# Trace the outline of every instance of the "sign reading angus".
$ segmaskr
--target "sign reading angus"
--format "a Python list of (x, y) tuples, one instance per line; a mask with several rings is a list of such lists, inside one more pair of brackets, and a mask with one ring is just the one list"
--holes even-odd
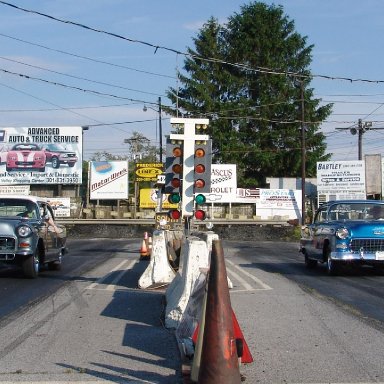
[(82, 127), (78, 126), (72, 127), (24, 127), (16, 128), (12, 127), (0, 128), (0, 185), (41, 184), (82, 184)]

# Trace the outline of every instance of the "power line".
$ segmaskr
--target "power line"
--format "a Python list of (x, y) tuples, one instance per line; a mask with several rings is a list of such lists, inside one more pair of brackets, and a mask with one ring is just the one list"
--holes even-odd
[(0, 71), (4, 73), (23, 78), (37, 81), (66, 88), (89, 93), (94, 94), (100, 96), (104, 96), (132, 101), (135, 102), (139, 102), (143, 103), (154, 104), (153, 102), (148, 102), (141, 100), (125, 97), (93, 90), (81, 88), (81, 87), (74, 86), (65, 84), (58, 82), (51, 81), (44, 79), (10, 71), (5, 69), (0, 68)]
[(155, 93), (138, 90), (117, 85), (103, 82), (89, 79), (72, 75), (60, 72), (34, 65), (26, 63), (16, 60), (8, 58), (2, 57), (0, 55), (0, 59), (7, 61), (8, 61), (19, 64), (33, 68), (38, 69), (60, 75), (75, 79), (89, 82), (97, 84), (115, 88), (131, 91), (150, 95), (158, 96), (159, 95)]
[(129, 70), (145, 74), (154, 76), (168, 78), (173, 79), (177, 78), (174, 76), (168, 75), (141, 70), (123, 65), (113, 63), (84, 56), (72, 53), (65, 51), (52, 48), (39, 44), (30, 42), (25, 40), (14, 37), (1, 33), (0, 32), (0, 36), (2, 36), (17, 41), (49, 50), (55, 52), (90, 61), (127, 70)]
[(311, 74), (307, 75), (290, 71), (279, 70), (263, 67), (250, 67), (241, 63), (234, 63), (214, 58), (204, 57), (184, 52), (171, 48), (165, 46), (157, 45), (141, 40), (129, 38), (122, 35), (95, 28), (76, 22), (62, 19), (37, 11), (28, 9), (0, 0), (0, 4), (6, 5), (15, 9), (25, 12), (34, 14), (62, 23), (75, 26), (94, 32), (100, 33), (132, 43), (140, 44), (154, 49), (154, 54), (159, 50), (164, 50), (179, 55), (207, 62), (218, 63), (254, 72), (268, 74), (290, 76), (300, 79), (307, 79), (318, 78), (330, 80), (336, 80), (354, 82), (375, 83), (377, 84), (384, 83), (384, 80), (376, 80), (359, 78), (355, 78), (315, 74)]

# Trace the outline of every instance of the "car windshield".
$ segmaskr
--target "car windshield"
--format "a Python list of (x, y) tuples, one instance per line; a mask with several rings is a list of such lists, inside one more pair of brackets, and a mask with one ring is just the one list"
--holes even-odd
[(366, 203), (352, 203), (337, 203), (332, 205), (329, 210), (329, 220), (377, 220), (384, 219), (384, 204)]
[(15, 144), (12, 149), (15, 150), (30, 150), (37, 151), (41, 149), (35, 144)]
[(47, 144), (42, 147), (50, 151), (55, 151), (59, 152), (62, 151), (66, 151), (66, 148), (63, 146), (59, 144)]
[(0, 216), (6, 217), (17, 216), (22, 217), (37, 218), (37, 208), (36, 204), (28, 200), (18, 199), (0, 199)]

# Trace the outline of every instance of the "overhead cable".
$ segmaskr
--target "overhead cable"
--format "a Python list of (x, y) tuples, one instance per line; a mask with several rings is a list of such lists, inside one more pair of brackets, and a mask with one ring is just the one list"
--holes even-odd
[(380, 83), (384, 83), (384, 80), (377, 80), (358, 78), (343, 77), (326, 75), (312, 74), (307, 75), (290, 71), (286, 71), (278, 70), (262, 67), (253, 68), (241, 63), (234, 63), (214, 58), (204, 57), (180, 51), (176, 49), (154, 44), (141, 40), (129, 38), (122, 35), (95, 28), (76, 22), (62, 19), (40, 12), (28, 9), (0, 0), (0, 4), (6, 5), (13, 8), (21, 11), (38, 15), (62, 23), (79, 27), (88, 30), (110, 36), (132, 43), (140, 44), (154, 49), (155, 54), (158, 50), (162, 50), (187, 57), (207, 62), (218, 63), (254, 72), (268, 74), (290, 76), (303, 79), (308, 79), (317, 78), (331, 80), (338, 80), (351, 82)]

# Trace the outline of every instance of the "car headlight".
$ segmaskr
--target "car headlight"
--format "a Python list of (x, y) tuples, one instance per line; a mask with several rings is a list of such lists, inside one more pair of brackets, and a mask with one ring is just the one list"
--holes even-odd
[(26, 225), (22, 225), (18, 227), (16, 231), (17, 231), (17, 234), (21, 237), (27, 237), (31, 235), (32, 234), (32, 230), (30, 226)]
[(342, 228), (340, 228), (336, 230), (336, 237), (338, 237), (340, 239), (344, 239), (348, 238), (350, 234), (348, 229), (344, 227)]

